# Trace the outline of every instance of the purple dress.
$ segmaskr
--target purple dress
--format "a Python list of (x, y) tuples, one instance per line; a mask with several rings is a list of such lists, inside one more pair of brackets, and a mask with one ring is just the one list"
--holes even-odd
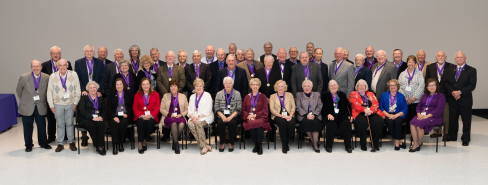
[[(171, 100), (169, 112), (167, 116), (165, 117), (164, 122), (165, 126), (168, 128), (170, 128), (173, 123), (186, 123), (186, 121), (184, 117), (178, 118), (172, 118), (171, 115), (175, 112), (174, 109), (174, 102), (172, 97)], [(178, 101), (177, 106), (178, 110), (176, 112), (177, 114), (181, 114), (180, 109), (179, 103)]]
[[(425, 111), (427, 115), (432, 113), (433, 117), (422, 120), (418, 120), (416, 115), (411, 121), (410, 124), (413, 125), (417, 126), (424, 129), (424, 132), (430, 132), (433, 128), (434, 127), (442, 124), (442, 120), (443, 120), (442, 116), (444, 109), (446, 101), (445, 100), (445, 96), (441, 93), (437, 93), (432, 99), (429, 105), (428, 106), (428, 110)], [(426, 103), (429, 95), (428, 94), (424, 94), (421, 98), (416, 109), (416, 112), (419, 113), (423, 112), (426, 107)]]

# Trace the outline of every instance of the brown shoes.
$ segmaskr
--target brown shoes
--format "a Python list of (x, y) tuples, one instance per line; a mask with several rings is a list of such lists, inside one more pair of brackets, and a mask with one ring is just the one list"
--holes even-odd
[(77, 151), (77, 146), (76, 148), (75, 143), (70, 143), (69, 146), (71, 147), (69, 147), (71, 151)]
[(56, 149), (55, 148), (55, 152), (61, 152), (64, 148), (64, 146), (62, 145), (58, 145)]
[(434, 133), (429, 136), (432, 138), (442, 137), (442, 134), (438, 134)]

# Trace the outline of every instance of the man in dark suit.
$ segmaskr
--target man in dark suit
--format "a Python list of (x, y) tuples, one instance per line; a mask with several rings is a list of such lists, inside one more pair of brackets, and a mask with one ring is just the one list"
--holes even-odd
[[(61, 51), (59, 47), (55, 46), (51, 47), (50, 52), (51, 60), (42, 63), (42, 68), (41, 72), (46, 74), (50, 76), (53, 73), (58, 71), (57, 67), (57, 63), (61, 58)], [(48, 144), (56, 140), (56, 125), (57, 125), (55, 117), (53, 112), (51, 111), (47, 111), (47, 116), (46, 114), (48, 124), (47, 125)], [(68, 70), (73, 70), (71, 63), (68, 61)]]
[(246, 72), (243, 68), (236, 67), (236, 60), (235, 56), (231, 55), (229, 55), (226, 60), (227, 66), (226, 68), (223, 68), (218, 71), (218, 78), (215, 82), (214, 87), (214, 92), (216, 93), (224, 88), (223, 83), (223, 79), (228, 76), (233, 77), (234, 81), (234, 85), (233, 88), (238, 91), (240, 92), (242, 100), (248, 93), (248, 91), (249, 87)]
[(221, 61), (217, 60), (217, 61), (210, 64), (210, 70), (212, 75), (211, 79), (210, 90), (209, 94), (210, 93), (213, 99), (214, 99), (218, 91), (216, 87), (219, 87), (223, 83), (222, 81), (218, 82), (219, 76), (219, 71), (220, 69), (224, 69), (227, 67), (227, 63), (222, 59)]
[(381, 99), (381, 95), (382, 93), (387, 91), (389, 87), (387, 87), (387, 82), (392, 79), (397, 79), (397, 70), (396, 66), (392, 63), (387, 61), (387, 56), (385, 51), (383, 50), (379, 50), (376, 55), (377, 59), (378, 59), (378, 63), (374, 64), (371, 71), (372, 71), (372, 80), (370, 90), (376, 94), (377, 99)]
[(374, 64), (378, 62), (376, 58), (377, 57), (374, 57), (375, 52), (373, 47), (369, 46), (365, 49), (365, 54), (366, 56), (364, 64), (364, 66), (371, 70), (373, 65)]
[(477, 82), (477, 70), (474, 68), (466, 64), (466, 57), (463, 51), (456, 52), (455, 58), (457, 65), (452, 69), (445, 71), (441, 81), (443, 81), (448, 94), (449, 110), (449, 121), (450, 123), (447, 141), (457, 141), (457, 136), (459, 128), (459, 116), (460, 114), (463, 124), (463, 133), (461, 137), (463, 147), (464, 146), (469, 146), (470, 138), (472, 114), (473, 98), (472, 92), (475, 90)]
[(322, 60), (323, 54), (323, 50), (320, 48), (316, 48), (314, 52), (314, 62), (317, 63), (320, 69), (322, 77), (323, 84), (322, 92), (319, 92), (322, 94), (328, 91), (329, 75), (329, 71), (328, 65), (323, 62)]
[(312, 91), (315, 92), (322, 92), (323, 85), (322, 76), (318, 64), (310, 62), (308, 52), (301, 52), (300, 55), (300, 59), (301, 63), (293, 66), (292, 68), (291, 83), (292, 94), (296, 97), (297, 92), (303, 92), (302, 83), (305, 79), (311, 80), (313, 84)]
[(393, 53), (393, 60), (395, 61), (391, 62), (397, 67), (397, 74), (396, 78), (397, 80), (401, 72), (406, 71), (404, 70), (408, 68), (407, 63), (402, 60), (403, 56), (403, 54), (402, 50), (398, 49), (395, 49)]
[(150, 54), (151, 58), (152, 59), (154, 64), (153, 65), (152, 70), (157, 71), (160, 66), (168, 65), (167, 64), (167, 63), (161, 60), (159, 60), (160, 56), (160, 53), (157, 48), (153, 48), (150, 50)]
[[(79, 79), (82, 95), (88, 95), (88, 90), (85, 88), (89, 81), (94, 81), (98, 83), (100, 87), (104, 87), (105, 79), (105, 68), (102, 61), (97, 58), (94, 58), (94, 47), (90, 45), (86, 45), (84, 48), (84, 53), (85, 57), (82, 58), (75, 61), (75, 71), (77, 74)], [(86, 131), (84, 131), (81, 138), (82, 140), (82, 146), (87, 146), (89, 137), (87, 136)], [(103, 88), (99, 88), (97, 93), (99, 98), (102, 96)]]
[(193, 83), (196, 78), (199, 78), (203, 80), (205, 85), (204, 86), (204, 91), (209, 92), (210, 92), (212, 74), (210, 69), (210, 65), (202, 63), (201, 62), (201, 53), (197, 50), (195, 50), (192, 56), (193, 64), (190, 64), (185, 67), (186, 86), (185, 86), (188, 91), (189, 94), (188, 99), (192, 93), (193, 95), (194, 88)]
[(362, 54), (357, 54), (355, 58), (355, 64), (354, 68), (355, 74), (355, 84), (361, 79), (365, 80), (369, 88), (370, 87), (371, 87), (372, 76), (372, 72), (371, 71), (368, 67), (364, 65), (365, 61), (365, 56)]
[(446, 98), (446, 102), (443, 114), (444, 131), (440, 130), (439, 135), (437, 134), (437, 130), (433, 130), (434, 133), (429, 136), (432, 138), (441, 137), (443, 133), (444, 135), (443, 140), (447, 139), (448, 134), (449, 122), (449, 109), (448, 96), (451, 96), (451, 94), (448, 94), (442, 80), (442, 77), (445, 71), (449, 71), (455, 69), (455, 65), (452, 64), (445, 61), (446, 57), (445, 53), (442, 51), (438, 51), (435, 57), (437, 62), (431, 65), (426, 66), (425, 73), (426, 71), (425, 77), (425, 81), (426, 81), (431, 78), (435, 79), (439, 82), (440, 86), (439, 88), (441, 93), (444, 94), (445, 98)]
[(329, 78), (330, 80), (334, 80), (338, 83), (340, 91), (346, 94), (348, 98), (350, 94), (354, 89), (355, 85), (354, 83), (355, 79), (354, 72), (354, 67), (351, 63), (345, 62), (344, 56), (344, 52), (343, 48), (339, 47), (335, 49), (334, 57), (335, 55), (336, 60), (332, 61), (332, 62), (329, 69)]
[(105, 68), (105, 80), (104, 87), (103, 87), (106, 94), (110, 94), (111, 90), (112, 92), (113, 86), (114, 76), (119, 73), (120, 73), (120, 67), (119, 62), (123, 60), (124, 58), (123, 50), (121, 49), (116, 49), (114, 54), (115, 62), (107, 64)]
[(264, 45), (264, 48), (265, 54), (261, 55), (260, 58), (260, 62), (262, 62), (263, 64), (264, 60), (265, 56), (266, 56), (270, 55), (273, 56), (274, 60), (278, 59), (276, 58), (278, 57), (274, 54), (272, 54), (273, 47), (272, 43), (268, 42), (267, 41)]
[[(285, 81), (288, 87), (287, 92), (291, 92), (291, 80), (292, 68), (295, 64), (292, 62), (286, 59), (287, 55), (286, 50), (283, 48), (279, 48), (277, 55), (278, 55), (278, 60), (275, 61), (273, 67), (274, 68), (276, 68), (280, 70), (280, 76), (279, 74), (280, 79)], [(295, 58), (296, 60), (296, 56), (299, 54), (295, 54)], [(294, 49), (296, 50), (296, 46)]]
[(295, 64), (299, 64), (300, 62), (300, 60), (298, 60), (298, 52), (297, 47), (291, 47), (289, 48), (289, 52), (290, 58), (285, 60), (287, 61), (288, 63), (288, 61), (293, 63), (295, 66)]
[[(257, 70), (256, 69), (256, 74), (255, 78), (257, 78), (261, 81), (261, 85), (259, 89), (259, 92), (267, 96), (269, 102), (269, 100), (270, 96), (275, 93), (274, 88), (275, 83), (279, 80), (281, 80), (281, 73), (279, 67), (280, 66), (274, 67), (274, 58), (269, 55), (264, 58), (264, 67)], [(270, 125), (272, 129), (272, 130), (268, 131), (266, 135), (266, 137), (268, 137), (270, 142), (275, 142), (274, 137), (275, 139), (276, 129), (274, 122), (270, 119), (271, 117), (271, 113), (268, 108), (268, 116), (271, 123)]]
[(99, 61), (100, 60), (101, 60), (104, 66), (105, 67), (107, 66), (105, 65), (112, 63), (112, 61), (107, 59), (107, 57), (108, 53), (107, 48), (106, 48), (102, 46), (103, 47), (99, 47), (97, 53)]

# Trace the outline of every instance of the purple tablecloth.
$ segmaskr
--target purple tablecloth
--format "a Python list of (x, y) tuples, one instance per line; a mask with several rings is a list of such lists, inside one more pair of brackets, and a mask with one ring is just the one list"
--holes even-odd
[(0, 94), (0, 132), (1, 132), (16, 124), (17, 124), (17, 117), (21, 115), (18, 112), (18, 105), (16, 101), (16, 98), (14, 94)]

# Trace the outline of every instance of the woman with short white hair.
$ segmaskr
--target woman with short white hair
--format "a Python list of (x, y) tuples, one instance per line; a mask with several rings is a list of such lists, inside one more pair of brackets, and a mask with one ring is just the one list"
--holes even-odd
[(316, 153), (320, 153), (317, 143), (319, 138), (319, 132), (323, 129), (322, 120), (322, 115), (321, 113), (323, 105), (321, 99), (320, 92), (312, 92), (313, 85), (312, 81), (308, 80), (304, 80), (302, 83), (303, 92), (298, 92), (296, 96), (296, 106), (298, 115), (297, 116), (297, 121), (300, 122), (300, 131), (307, 134), (311, 140), (313, 145), (313, 149)]
[(236, 132), (238, 122), (239, 123), (242, 121), (239, 115), (241, 114), (242, 108), (242, 103), (241, 96), (239, 92), (233, 88), (234, 80), (230, 77), (226, 77), (223, 79), (224, 89), (220, 91), (216, 94), (215, 100), (214, 109), (218, 117), (217, 122), (217, 127), (219, 136), (220, 144), (219, 152), (223, 152), (225, 148), (225, 130), (228, 126), (229, 138), (229, 152), (233, 152), (234, 148), (234, 143)]

